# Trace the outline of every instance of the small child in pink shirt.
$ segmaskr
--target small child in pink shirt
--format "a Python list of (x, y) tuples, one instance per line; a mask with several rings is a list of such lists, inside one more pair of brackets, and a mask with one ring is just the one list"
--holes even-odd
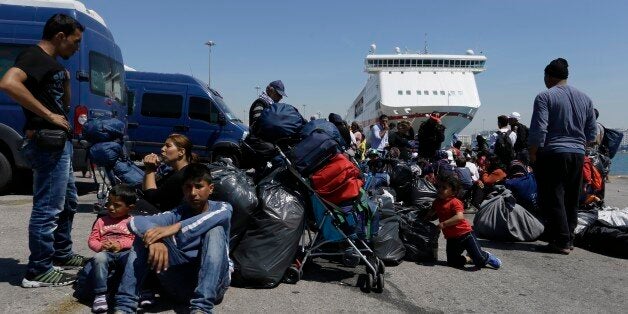
[(135, 205), (136, 199), (136, 195), (133, 188), (125, 184), (121, 184), (113, 187), (109, 193), (107, 205), (107, 215), (102, 217), (98, 218), (94, 224), (88, 240), (88, 245), (93, 251), (97, 252), (86, 269), (90, 269), (89, 276), (95, 297), (92, 308), (93, 312), (97, 313), (109, 311), (106, 297), (108, 288), (107, 283), (110, 270), (115, 269), (123, 272), (129, 252), (134, 240), (134, 234), (129, 231), (127, 225), (131, 217), (129, 213)]

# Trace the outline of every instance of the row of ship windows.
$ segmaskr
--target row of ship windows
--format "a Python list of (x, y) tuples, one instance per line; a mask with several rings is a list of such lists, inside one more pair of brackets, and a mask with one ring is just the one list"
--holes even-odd
[(446, 60), (402, 59), (373, 59), (371, 60), (367, 60), (367, 65), (377, 67), (443, 67), (466, 68), (482, 68), (485, 64), (485, 60)]
[[(447, 92), (442, 90), (441, 89), (440, 94), (441, 95), (445, 95), (452, 96), (456, 95), (456, 94), (460, 96), (463, 95), (463, 91), (452, 91)], [(427, 90), (422, 91), (420, 90), (416, 90), (416, 95), (430, 95), (429, 91)], [(438, 95), (440, 91), (433, 90), (431, 95)], [(404, 95), (410, 95), (412, 94), (410, 90), (406, 90)], [(403, 95), (405, 91), (401, 90), (398, 90), (398, 95)]]

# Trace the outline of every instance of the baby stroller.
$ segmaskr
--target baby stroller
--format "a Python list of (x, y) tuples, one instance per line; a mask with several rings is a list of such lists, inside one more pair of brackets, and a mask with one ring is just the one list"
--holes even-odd
[(94, 182), (99, 185), (97, 196), (98, 201), (95, 205), (94, 212), (98, 212), (104, 208), (110, 188), (116, 184), (125, 183), (138, 188), (141, 184), (143, 175), (143, 171), (132, 162), (126, 149), (123, 142), (125, 126), (124, 122), (115, 118), (105, 117), (89, 119), (84, 126), (82, 135), (81, 144), (83, 147), (88, 148), (88, 154), (90, 163), (90, 167), (93, 174)]
[[(312, 187), (309, 182), (296, 170), (291, 161), (278, 146), (277, 149), (279, 155), (286, 165), (290, 173), (311, 193), (311, 197), (315, 228), (317, 232), (309, 231), (306, 222), (305, 234), (301, 241), (301, 257), (297, 259), (294, 265), (287, 270), (283, 280), (289, 283), (295, 283), (302, 277), (304, 265), (311, 259), (322, 256), (342, 256), (344, 264), (353, 264), (352, 257), (358, 258), (352, 266), (356, 266), (361, 261), (365, 264), (366, 272), (366, 278), (363, 288), (367, 291), (382, 292), (384, 288), (384, 279), (385, 265), (374, 253), (368, 243), (378, 228), (377, 213), (377, 205), (370, 204), (366, 194), (363, 190), (359, 199), (346, 206), (338, 206), (322, 198)], [(347, 244), (350, 252), (356, 255), (347, 255), (347, 252), (330, 252), (323, 249), (326, 244)]]

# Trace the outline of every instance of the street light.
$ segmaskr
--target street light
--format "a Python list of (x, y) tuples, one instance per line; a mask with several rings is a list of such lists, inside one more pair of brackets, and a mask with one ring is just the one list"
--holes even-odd
[(306, 110), (306, 106), (308, 105), (304, 104), (302, 105), (303, 107), (303, 115), (307, 117)]
[(209, 55), (208, 74), (208, 87), (211, 88), (211, 49), (215, 44), (216, 43), (210, 40), (205, 43), (209, 48)]
[(261, 90), (260, 86), (255, 86), (255, 88), (257, 91), (257, 95), (259, 98), (260, 94), (260, 88)]

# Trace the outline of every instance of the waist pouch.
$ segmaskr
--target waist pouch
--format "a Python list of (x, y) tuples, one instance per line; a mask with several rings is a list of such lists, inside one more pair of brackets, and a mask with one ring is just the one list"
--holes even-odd
[(62, 150), (65, 146), (65, 144), (68, 139), (68, 135), (66, 131), (62, 130), (45, 129), (41, 129), (36, 131), (34, 136), (34, 140), (38, 148), (47, 150), (54, 151)]

